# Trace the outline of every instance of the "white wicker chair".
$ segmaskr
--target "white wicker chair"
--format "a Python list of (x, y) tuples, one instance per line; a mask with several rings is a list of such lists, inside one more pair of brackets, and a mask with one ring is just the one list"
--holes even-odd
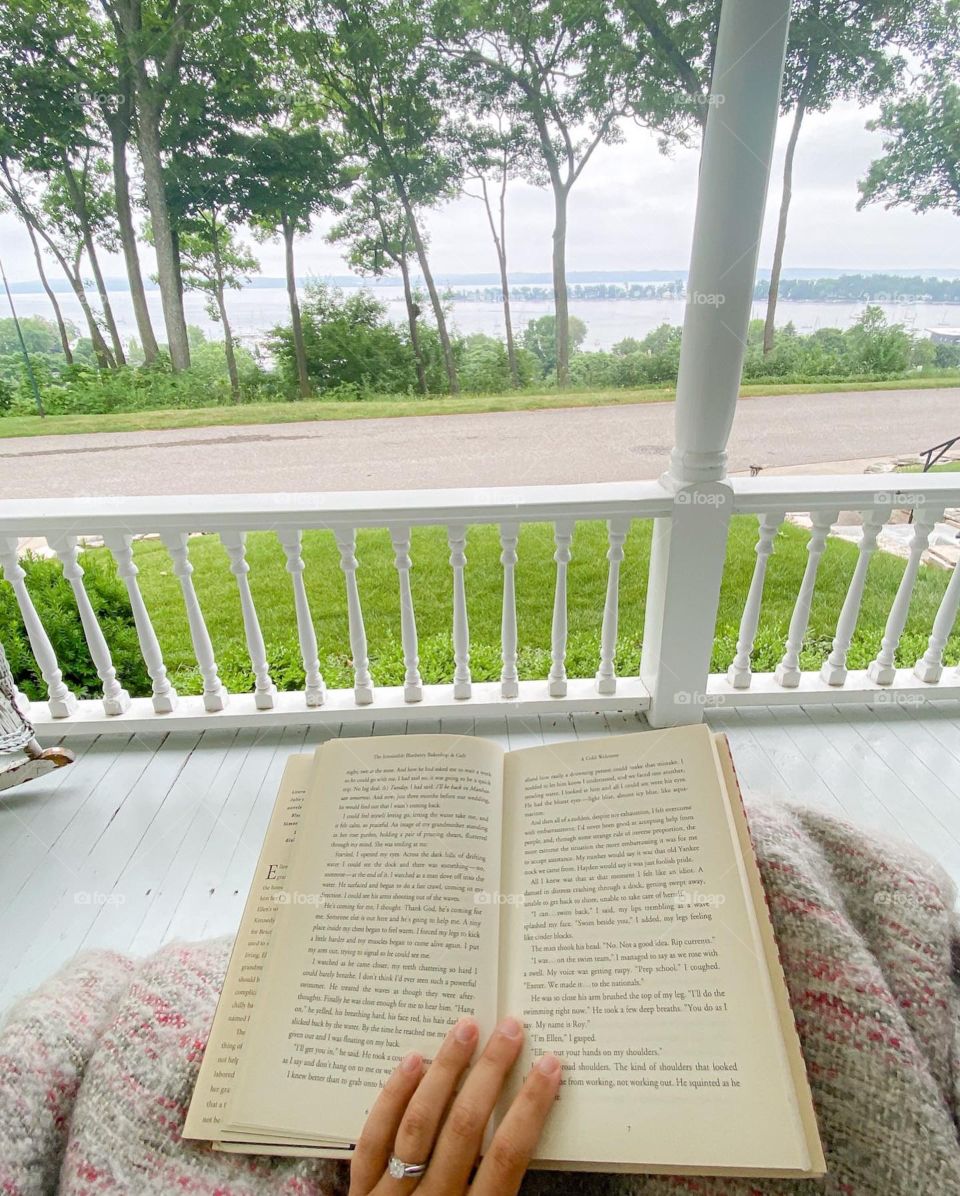
[(18, 704), (18, 695), (3, 645), (0, 642), (0, 754), (24, 751), (26, 759), (15, 760), (13, 764), (0, 768), (0, 791), (38, 777), (54, 769), (70, 763), (74, 758), (69, 750), (58, 747), (43, 749), (35, 737), (34, 729)]

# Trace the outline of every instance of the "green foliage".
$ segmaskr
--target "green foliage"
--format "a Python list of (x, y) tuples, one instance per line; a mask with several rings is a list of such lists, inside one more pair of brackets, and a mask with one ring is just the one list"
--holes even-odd
[(873, 202), (881, 202), (887, 207), (906, 206), (919, 213), (939, 209), (960, 216), (960, 175), (956, 169), (960, 146), (960, 78), (956, 62), (942, 62), (918, 78), (909, 91), (884, 104), (879, 118), (869, 123), (868, 128), (881, 131), (884, 135), (882, 156), (872, 162), (866, 178), (860, 182), (860, 207)]
[[(329, 398), (350, 396), (361, 398), (377, 393), (412, 394), (418, 389), (414, 359), (408, 336), (387, 318), (385, 306), (364, 289), (350, 294), (322, 284), (310, 284), (301, 310), (308, 374), (317, 394)], [(296, 366), (291, 328), (283, 326), (273, 329), (268, 343), (284, 382), (292, 389), (296, 383)], [(421, 331), (422, 349), (428, 364), (428, 375), (433, 374), (431, 389), (442, 390), (438, 368), (439, 346), (431, 329), (424, 327)]]
[[(505, 342), (483, 334), (474, 334), (464, 339), (459, 370), (462, 387), (467, 392), (496, 394), (509, 391), (513, 385), (510, 373), (509, 362)], [(527, 349), (517, 349), (517, 362), (521, 386), (528, 386), (542, 372), (541, 361)]]
[[(103, 690), (89, 653), (70, 585), (64, 578), (59, 561), (27, 554), (20, 560), (26, 574), (26, 582), (43, 625), (50, 639), (67, 683), (79, 697), (94, 697)], [(136, 694), (150, 694), (150, 680), (141, 656), (125, 585), (117, 575), (115, 561), (103, 550), (81, 551), (80, 560), (85, 572), (84, 585), (110, 648), (113, 660), (123, 684)], [(32, 701), (46, 698), (46, 689), (33, 658), (12, 589), (7, 585), (0, 585), (0, 635), (19, 686)]]
[[(552, 315), (546, 315), (529, 321), (522, 335), (521, 343), (540, 363), (541, 372), (545, 377), (556, 369), (556, 318)], [(585, 323), (575, 316), (570, 316), (568, 324), (568, 333), (571, 352), (576, 352), (580, 347), (586, 335), (587, 327)]]
[[(62, 357), (62, 348), (56, 324), (42, 317), (34, 315), (20, 318), (19, 323), (27, 351), (31, 354), (47, 354)], [(13, 318), (8, 317), (0, 319), (0, 358), (11, 356), (19, 357), (22, 351)], [(75, 325), (68, 324), (68, 332), (72, 340), (79, 334)]]
[[(43, 357), (31, 359), (46, 410), (49, 415), (114, 412), (208, 406), (233, 401), (226, 369), (223, 341), (207, 341), (200, 329), (194, 329), (191, 369), (177, 373), (172, 372), (168, 358), (163, 354), (150, 366), (129, 366), (111, 370), (100, 370), (88, 364), (64, 365), (56, 375)], [(237, 347), (236, 353), (241, 380), (241, 394), (247, 399), (275, 397), (270, 377), (263, 372), (249, 351)], [(35, 401), (25, 372), (22, 368), (7, 407), (0, 402), (0, 414), (12, 416), (35, 413)]]

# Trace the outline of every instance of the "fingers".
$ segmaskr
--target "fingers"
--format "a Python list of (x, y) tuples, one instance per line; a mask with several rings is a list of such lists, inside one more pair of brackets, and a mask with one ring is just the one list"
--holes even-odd
[(454, 1100), (443, 1126), (430, 1163), (427, 1186), (431, 1192), (462, 1192), (481, 1148), (484, 1130), (499, 1097), (506, 1077), (519, 1055), (523, 1040), (523, 1028), (515, 1018), (510, 1017), (500, 1022)]
[(561, 1062), (555, 1056), (548, 1054), (539, 1059), (500, 1124), (482, 1161), (470, 1190), (472, 1196), (515, 1196), (518, 1190), (558, 1091), (561, 1079)]
[(423, 1058), (418, 1052), (411, 1052), (398, 1065), (379, 1094), (368, 1116), (355, 1149), (350, 1168), (351, 1183), (350, 1190), (351, 1196), (364, 1196), (374, 1188), (386, 1168), (403, 1114), (423, 1075)]
[(396, 1135), (395, 1152), (404, 1162), (413, 1164), (426, 1162), (431, 1155), (441, 1122), (462, 1075), (469, 1063), (476, 1047), (479, 1032), (477, 1022), (472, 1018), (462, 1018), (449, 1032), (409, 1102), (403, 1115)]

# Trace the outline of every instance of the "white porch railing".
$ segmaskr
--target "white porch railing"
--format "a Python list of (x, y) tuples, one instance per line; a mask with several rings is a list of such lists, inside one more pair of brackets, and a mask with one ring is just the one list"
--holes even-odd
[[(757, 479), (690, 485), (673, 494), (658, 483), (298, 496), (269, 495), (110, 500), (0, 504), (0, 564), (13, 590), (49, 701), (34, 703), (30, 714), (40, 730), (103, 732), (208, 725), (266, 725), (276, 722), (338, 722), (373, 718), (611, 709), (649, 710), (656, 723), (696, 721), (705, 705), (827, 701), (898, 702), (920, 695), (960, 698), (958, 670), (943, 668), (942, 655), (960, 605), (960, 570), (953, 572), (931, 626), (926, 651), (910, 668), (894, 666), (922, 556), (935, 521), (946, 506), (960, 506), (960, 484), (948, 475), (916, 476), (896, 491), (887, 476)], [(614, 666), (624, 541), (633, 520), (654, 520), (655, 536), (682, 537), (684, 558), (703, 562), (700, 576), (648, 604), (640, 677), (616, 677)], [(102, 689), (101, 699), (78, 701), (68, 688), (17, 559), (18, 537), (44, 537), (61, 560)], [(188, 534), (200, 531), (219, 534), (236, 580), (254, 686), (250, 693), (226, 693), (194, 583)], [(456, 664), (452, 684), (424, 685), (419, 672), (417, 617), (411, 590), (411, 528), (440, 525), (447, 529), (453, 598), (449, 624)], [(253, 530), (275, 533), (284, 552), (305, 682), (299, 692), (279, 692), (270, 675), (264, 636), (249, 583), (244, 536)], [(555, 575), (549, 675), (541, 681), (518, 681), (516, 575), (520, 525), (547, 522), (555, 527)], [(607, 583), (595, 677), (567, 677), (567, 569), (574, 526), (583, 519), (608, 522)], [(169, 678), (148, 606), (138, 584), (132, 540), (144, 533), (160, 534), (179, 584), (193, 651), (203, 682), (202, 696), (178, 696)], [(388, 530), (397, 582), (396, 619), (403, 647), (404, 683), (395, 687), (375, 688), (370, 674), (355, 536), (362, 527)], [(129, 697), (86, 591), (78, 555), (78, 537), (101, 535), (125, 584), (153, 696)], [(777, 530), (789, 510), (812, 513), (807, 562), (776, 671), (753, 674), (751, 656), (762, 610), (764, 581)], [(321, 675), (313, 616), (303, 579), (302, 532), (326, 528), (336, 536), (344, 588), (323, 598), (346, 609), (353, 688), (327, 690)], [(472, 682), (465, 571), (470, 528), (492, 524), (499, 528), (502, 574), (501, 673), (499, 682)], [(879, 654), (865, 671), (847, 671), (846, 660), (870, 577), (867, 568), (881, 527), (894, 509), (915, 511), (912, 549), (889, 612)], [(800, 670), (800, 657), (827, 535), (840, 510), (861, 512), (864, 529), (857, 563), (837, 617), (832, 652), (818, 673)], [(758, 515), (757, 562), (744, 604), (735, 659), (726, 675), (708, 675), (727, 528), (732, 514)]]

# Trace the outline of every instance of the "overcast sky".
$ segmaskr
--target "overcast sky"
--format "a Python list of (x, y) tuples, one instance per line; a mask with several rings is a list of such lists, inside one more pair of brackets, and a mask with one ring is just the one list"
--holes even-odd
[[(880, 135), (867, 132), (864, 125), (869, 113), (850, 105), (807, 118), (798, 148), (786, 258), (787, 267), (863, 269), (908, 268), (927, 272), (960, 271), (960, 228), (955, 217), (939, 212), (919, 216), (901, 208), (888, 211), (877, 205), (857, 212), (857, 181), (880, 150)], [(690, 250), (698, 157), (697, 150), (676, 151), (671, 157), (659, 154), (652, 134), (630, 126), (623, 144), (601, 147), (572, 191), (568, 248), (569, 271), (687, 268)], [(465, 196), (428, 216), (432, 263), (437, 273), (495, 272), (496, 264), (481, 204)], [(553, 205), (549, 193), (515, 182), (509, 194), (508, 243), (511, 271), (549, 272)], [(1, 256), (10, 280), (33, 279), (36, 273), (28, 240), (11, 214), (0, 214)], [(325, 222), (297, 248), (299, 276), (348, 273), (338, 248), (324, 242)], [(781, 120), (760, 267), (770, 266), (787, 122)], [(284, 269), (280, 245), (256, 246), (264, 275), (281, 275)], [(104, 271), (107, 276), (123, 276), (121, 258), (105, 254)], [(148, 250), (144, 252), (144, 269), (153, 270)]]

